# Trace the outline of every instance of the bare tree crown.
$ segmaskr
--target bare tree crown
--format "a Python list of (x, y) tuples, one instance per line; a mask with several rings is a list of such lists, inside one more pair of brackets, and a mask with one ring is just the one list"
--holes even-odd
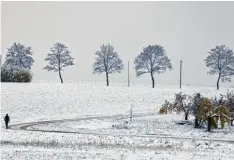
[(164, 72), (168, 69), (171, 70), (172, 68), (171, 60), (168, 58), (163, 47), (160, 45), (149, 45), (148, 47), (144, 47), (142, 52), (135, 58), (135, 62), (136, 75), (139, 76), (146, 73), (152, 73), (150, 74), (158, 73), (160, 74)]
[(55, 43), (53, 47), (50, 49), (50, 53), (48, 53), (46, 59), (45, 57), (45, 61), (48, 61), (48, 65), (42, 69), (45, 69), (49, 71), (53, 71), (55, 72), (59, 71), (63, 71), (64, 68), (68, 66), (74, 65), (74, 58), (71, 57), (70, 53), (71, 53), (68, 49), (68, 47), (61, 43)]
[(32, 47), (26, 47), (23, 45), (19, 43), (14, 43), (11, 47), (7, 49), (7, 53), (4, 65), (3, 66), (7, 68), (14, 69), (31, 69), (32, 66), (34, 62), (34, 59), (32, 58), (33, 52), (31, 48)]
[(117, 73), (115, 72), (120, 73), (123, 69), (123, 65), (122, 61), (119, 57), (117, 53), (117, 52), (114, 51), (114, 47), (112, 45), (108, 44), (106, 45), (101, 45), (101, 49), (96, 52), (95, 55), (96, 55), (95, 62), (93, 65), (93, 73), (100, 73), (98, 74), (105, 72), (108, 74)]
[(208, 54), (207, 58), (205, 59), (205, 63), (208, 68), (209, 66), (209, 69), (208, 74), (215, 75), (213, 74), (217, 74), (219, 75), (222, 82), (228, 81), (229, 83), (231, 80), (231, 76), (233, 76), (234, 74), (234, 56), (233, 51), (224, 45), (219, 45), (209, 51)]

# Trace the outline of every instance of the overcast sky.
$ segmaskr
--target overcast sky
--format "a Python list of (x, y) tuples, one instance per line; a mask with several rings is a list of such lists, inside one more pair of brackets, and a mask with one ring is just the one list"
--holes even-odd
[[(142, 50), (142, 48), (150, 44), (159, 44), (163, 46), (172, 62), (174, 69), (170, 72), (168, 71), (160, 75), (155, 74), (155, 80), (156, 84), (179, 84), (179, 64), (181, 59), (183, 62), (183, 84), (208, 85), (215, 85), (217, 76), (207, 75), (207, 68), (205, 67), (204, 60), (209, 50), (217, 45), (224, 44), (234, 50), (234, 2), (2, 2), (1, 15), (2, 22), (1, 33), (1, 52), (4, 58), (6, 51), (14, 42), (19, 42), (27, 46), (31, 46), (34, 52), (34, 56), (35, 62), (32, 69), (34, 76), (34, 81), (46, 80), (59, 82), (59, 78), (58, 73), (50, 72), (41, 69), (47, 64), (43, 61), (47, 53), (55, 42), (61, 42), (68, 46), (75, 60), (75, 65), (71, 67), (66, 68), (62, 75), (65, 82), (69, 80), (78, 81), (105, 81), (105, 75), (92, 75), (92, 67), (94, 60), (94, 52), (99, 49), (101, 44), (105, 44), (109, 43), (113, 45), (124, 63), (124, 71), (120, 74), (110, 75), (110, 83), (114, 81), (119, 82), (127, 82), (127, 62), (130, 61), (130, 74), (131, 82), (136, 83), (151, 83), (151, 79), (149, 73), (137, 79), (134, 67), (134, 59)], [(223, 84), (226, 86), (233, 86), (234, 82)]]

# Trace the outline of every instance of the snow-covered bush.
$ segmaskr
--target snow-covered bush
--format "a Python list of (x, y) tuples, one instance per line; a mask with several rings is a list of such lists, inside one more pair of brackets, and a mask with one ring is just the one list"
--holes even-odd
[(5, 68), (1, 68), (1, 82), (31, 82), (33, 75), (30, 70), (26, 69), (24, 69), (14, 70)]
[(174, 108), (174, 104), (169, 102), (170, 101), (165, 100), (165, 102), (162, 106), (159, 111), (159, 114), (167, 114), (172, 112)]
[[(234, 95), (233, 95), (229, 92), (228, 91), (227, 96), (223, 96), (222, 95), (220, 99), (214, 98), (209, 99), (211, 98), (202, 97), (200, 93), (191, 96), (189, 95), (180, 93), (175, 95), (175, 99), (173, 103), (166, 101), (165, 102), (160, 109), (159, 114), (167, 114), (172, 112), (173, 111), (179, 113), (183, 112), (185, 116), (185, 121), (189, 120), (188, 119), (189, 114), (194, 115), (195, 117), (195, 128), (199, 128), (203, 125), (205, 124), (214, 128), (218, 128), (218, 123), (220, 123), (222, 128), (231, 120), (232, 122), (232, 119), (230, 119), (230, 110), (234, 107), (233, 104)], [(181, 122), (178, 124), (185, 124), (185, 122)], [(210, 119), (208, 123), (208, 121), (209, 117)], [(225, 97), (226, 99), (223, 98)]]
[(183, 111), (185, 118), (186, 122), (187, 121), (189, 116), (189, 114), (193, 114), (194, 112), (194, 107), (192, 99), (194, 98), (186, 94), (182, 94), (181, 92), (177, 94), (175, 94), (175, 99), (173, 103), (171, 103), (167, 101), (165, 101), (165, 104), (163, 104), (159, 111), (159, 114), (166, 114), (170, 113), (174, 111), (178, 113), (182, 113)]
[(14, 82), (14, 72), (15, 71), (11, 70), (1, 67), (1, 82)]

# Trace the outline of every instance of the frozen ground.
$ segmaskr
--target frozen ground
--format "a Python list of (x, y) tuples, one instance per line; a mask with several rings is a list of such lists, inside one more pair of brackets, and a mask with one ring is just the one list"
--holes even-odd
[(186, 160), (190, 159), (197, 160), (205, 159), (210, 160), (216, 159), (223, 160), (230, 160), (234, 158), (232, 155), (225, 151), (221, 153), (217, 152), (215, 148), (209, 151), (190, 151), (192, 152), (177, 150), (169, 149), (165, 150), (155, 149), (154, 150), (150, 149), (134, 149), (116, 148), (112, 148), (84, 147), (80, 149), (72, 149), (62, 148), (58, 149), (40, 148), (31, 147), (30, 149), (24, 147), (20, 147), (14, 148), (11, 147), (7, 148), (3, 148), (2, 153), (3, 151), (3, 159), (15, 159), (17, 160), (21, 158), (26, 159), (47, 159), (51, 160), (58, 159), (87, 159), (91, 160), (96, 159), (107, 160), (111, 160), (115, 159), (120, 160), (147, 160), (145, 159), (154, 160), (172, 160), (176, 159), (181, 160)]
[[(136, 85), (129, 88), (120, 86), (118, 84), (108, 87), (101, 83), (74, 83), (64, 84), (54, 83), (56, 84), (48, 83), (12, 84), (1, 83), (1, 99), (2, 97), (1, 106), (1, 117), (8, 113), (12, 116), (12, 123), (29, 122), (39, 120), (54, 119), (67, 118), (71, 118), (89, 115), (111, 115), (128, 113), (132, 103), (133, 105), (133, 112), (148, 112), (157, 111), (161, 105), (166, 100), (170, 100), (174, 99), (174, 94), (180, 92), (179, 86), (157, 86), (153, 90), (150, 86)], [(185, 86), (182, 90), (185, 93), (193, 94), (199, 92), (209, 97), (217, 95), (218, 97), (220, 93), (226, 93), (227, 88), (221, 88), (220, 92), (214, 88)]]
[[(201, 129), (195, 129), (193, 123), (182, 125), (176, 124), (182, 120), (184, 115), (170, 114), (168, 115), (157, 115), (147, 116), (134, 118), (131, 124), (124, 125), (125, 120), (129, 122), (129, 118), (107, 118), (97, 119), (68, 121), (52, 123), (35, 125), (36, 126), (29, 126), (28, 129), (39, 130), (51, 130), (64, 132), (68, 131), (72, 132), (87, 133), (98, 133), (102, 134), (123, 135), (153, 135), (186, 137), (199, 138), (210, 138), (230, 140), (234, 140), (234, 126), (227, 126), (223, 129), (213, 129), (211, 133), (207, 132), (207, 128)], [(192, 123), (194, 118), (190, 116), (191, 121)], [(127, 128), (123, 127), (126, 126)], [(115, 127), (112, 126), (115, 125)]]
[[(157, 113), (162, 103), (166, 100), (170, 100), (174, 98), (174, 94), (180, 92), (177, 86), (156, 86), (155, 90), (147, 86), (132, 86), (130, 88), (116, 84), (108, 88), (99, 83), (81, 83), (57, 84), (44, 83), (24, 84), (9, 84), (3, 83), (1, 86), (1, 125), (1, 139), (2, 159), (33, 159), (234, 159), (234, 143), (221, 142), (212, 142), (188, 140), (165, 139), (150, 137), (136, 137), (114, 136), (111, 134), (136, 134), (141, 135), (146, 134), (146, 128), (152, 135), (157, 133), (182, 137), (200, 137), (233, 139), (233, 128), (226, 128), (223, 132), (209, 134), (202, 130), (196, 130), (191, 126), (182, 126), (174, 125), (175, 121), (182, 119), (183, 117), (175, 115), (143, 117), (134, 119), (131, 130), (126, 130), (114, 129), (109, 126), (113, 123), (119, 123), (120, 120), (112, 119), (81, 121), (72, 121), (61, 123), (53, 123), (44, 125), (32, 126), (38, 129), (71, 130), (75, 130), (87, 132), (110, 133), (110, 135), (95, 135), (36, 132), (19, 130), (5, 130), (2, 121), (4, 115), (7, 113), (11, 116), (11, 125), (21, 123), (37, 121), (70, 118), (93, 116), (98, 116), (122, 114), (129, 114), (129, 110), (132, 103), (134, 113), (146, 113), (153, 112)], [(209, 97), (224, 93), (228, 90), (224, 88), (217, 92), (215, 88), (197, 87), (193, 87), (183, 87), (182, 92), (191, 94), (199, 92)]]

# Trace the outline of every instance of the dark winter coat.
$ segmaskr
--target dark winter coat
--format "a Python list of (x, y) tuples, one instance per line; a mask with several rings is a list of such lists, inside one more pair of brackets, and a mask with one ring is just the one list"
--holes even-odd
[(7, 124), (10, 120), (9, 116), (7, 114), (4, 119), (4, 120)]

